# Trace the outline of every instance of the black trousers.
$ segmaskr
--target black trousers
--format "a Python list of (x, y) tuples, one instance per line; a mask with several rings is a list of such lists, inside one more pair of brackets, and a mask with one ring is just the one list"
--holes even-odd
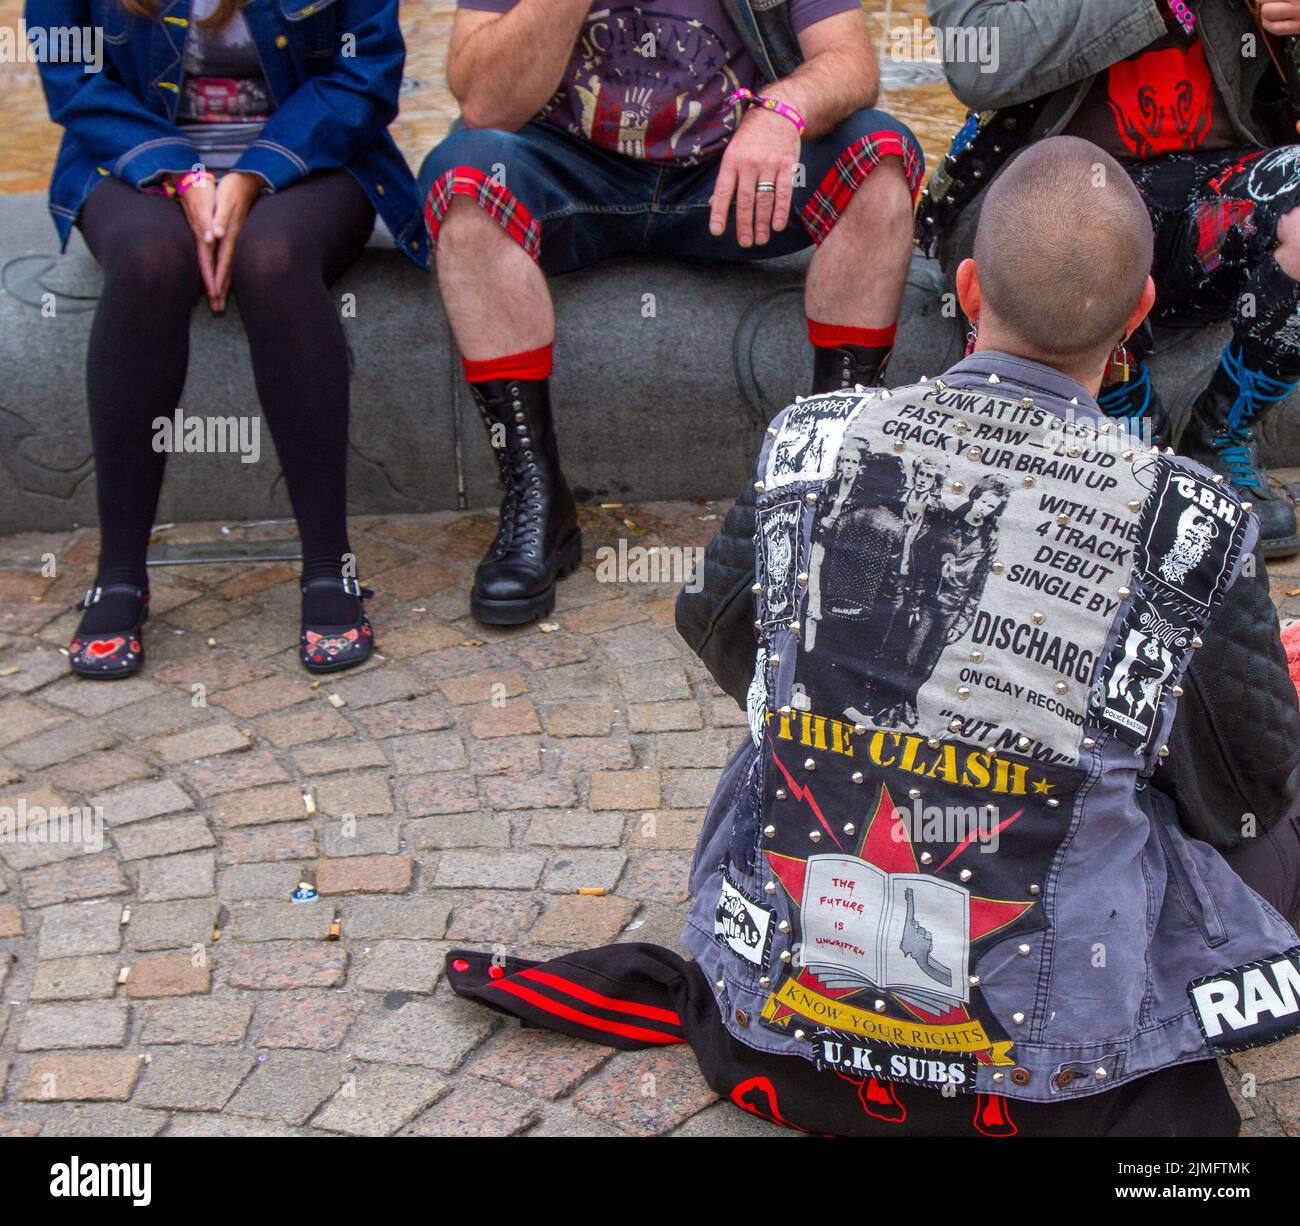
[(698, 966), (659, 946), (630, 942), (588, 950), (541, 963), (456, 949), (447, 954), (447, 974), (452, 990), (531, 1026), (538, 1026), (624, 1050), (689, 1043), (710, 1088), (739, 1108), (783, 1126), (822, 1135), (874, 1137), (900, 1136), (1009, 1138), (1018, 1136), (1233, 1137), (1241, 1121), (1213, 1059), (1172, 1068), (1098, 1095), (1056, 1104), (1026, 1103), (992, 1095), (943, 1096), (938, 1091), (819, 1070), (803, 1057), (764, 1054), (735, 1039), (722, 1024), (712, 989)]

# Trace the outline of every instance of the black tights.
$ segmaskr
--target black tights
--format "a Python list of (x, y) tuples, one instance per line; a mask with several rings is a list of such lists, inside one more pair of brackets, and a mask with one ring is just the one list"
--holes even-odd
[[(247, 330), (258, 397), (279, 457), (302, 540), (304, 578), (338, 574), (349, 545), (346, 522), (346, 471), (349, 404), (349, 362), (345, 334), (329, 286), (358, 257), (372, 230), (375, 212), (350, 173), (335, 171), (312, 176), (287, 189), (257, 199), (238, 238), (233, 265), (233, 295)], [(80, 221), (87, 244), (104, 270), (104, 287), (91, 332), (87, 360), (88, 396), (101, 536), (98, 582), (146, 585), (145, 556), (161, 488), (167, 454), (153, 449), (154, 418), (173, 416), (185, 386), (192, 308), (202, 289), (194, 242), (178, 203), (107, 178), (88, 196)], [(217, 408), (223, 416), (238, 412), (239, 405)]]

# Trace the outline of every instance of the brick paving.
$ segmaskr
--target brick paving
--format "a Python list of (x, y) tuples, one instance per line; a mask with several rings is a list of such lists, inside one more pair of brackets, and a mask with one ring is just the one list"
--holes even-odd
[[(699, 546), (714, 535), (726, 506), (699, 503), (594, 508), (583, 512), (587, 556), (547, 623), (516, 629), (481, 628), (467, 616), (471, 565), (493, 532), (490, 513), (360, 518), (353, 530), (380, 652), (364, 669), (315, 681), (296, 663), (297, 597), (291, 565), (157, 568), (144, 674), (128, 683), (94, 684), (69, 677), (63, 649), (78, 617), (70, 608), (93, 576), (93, 532), (30, 534), (0, 540), (0, 806), (98, 805), (104, 813), (103, 848), (0, 840), (0, 1135), (770, 1135), (780, 1131), (715, 1099), (684, 1048), (621, 1054), (517, 1025), (454, 997), (440, 978), (444, 952), (456, 943), (539, 957), (613, 941), (650, 939), (675, 946), (684, 916), (689, 860), (718, 771), (745, 721), (678, 638), (673, 627), (673, 584), (600, 582), (596, 550), (605, 545)], [(1300, 1135), (1300, 1039), (1223, 1064), (1249, 1135)], [(167, 530), (171, 541), (284, 537), (289, 526), (197, 524)], [(1269, 572), (1283, 615), (1300, 616), (1300, 560)], [(289, 896), (302, 880), (316, 883), (321, 901), (295, 905)]]

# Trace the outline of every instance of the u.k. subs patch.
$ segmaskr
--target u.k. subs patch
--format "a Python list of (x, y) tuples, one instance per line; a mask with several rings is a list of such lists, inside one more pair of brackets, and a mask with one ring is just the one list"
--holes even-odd
[(1193, 981), (1187, 990), (1202, 1033), (1211, 1049), (1217, 1052), (1239, 1051), (1273, 1042), (1300, 1031), (1300, 945), (1285, 952)]
[(811, 1057), (817, 1068), (833, 1071), (851, 1080), (862, 1080), (869, 1077), (941, 1090), (950, 1087), (957, 1092), (975, 1092), (976, 1064), (972, 1058), (952, 1053), (917, 1049), (906, 1050), (886, 1044), (875, 1043), (854, 1035), (827, 1029), (818, 1029), (811, 1038)]
[(1144, 576), (1178, 602), (1188, 602), (1202, 610), (1210, 610), (1223, 590), (1240, 548), (1248, 513), (1233, 491), (1192, 475), (1166, 460), (1161, 462), (1139, 541), (1139, 569)]
[(766, 966), (774, 928), (774, 911), (747, 898), (724, 872), (714, 920), (714, 933), (717, 940), (746, 961), (757, 967)]

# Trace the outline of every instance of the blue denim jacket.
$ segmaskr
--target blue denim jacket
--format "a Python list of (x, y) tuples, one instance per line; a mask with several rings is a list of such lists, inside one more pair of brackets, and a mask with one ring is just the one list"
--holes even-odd
[(1171, 801), (1148, 781), (1162, 763), (1185, 671), (1215, 610), (1252, 553), (1259, 528), (1233, 490), (1194, 462), (1144, 446), (1102, 415), (1083, 387), (1053, 370), (1003, 354), (978, 353), (937, 379), (890, 391), (820, 395), (795, 403), (773, 421), (756, 470), (755, 629), (760, 645), (748, 704), (750, 731), (724, 771), (697, 846), (685, 943), (713, 983), (724, 1022), (736, 1039), (766, 1052), (801, 1055), (833, 1074), (1049, 1102), (1095, 1093), (1166, 1067), (1269, 1042), (1300, 1029), (1300, 949), (1291, 927), (1236, 876), (1216, 851), (1183, 833)]
[[(357, 179), (403, 252), (422, 267), (428, 263), (427, 241), (411, 173), (387, 129), (396, 114), (405, 52), (395, 0), (246, 0), (244, 12), (277, 108), (252, 146), (241, 156), (236, 169), (259, 174), (272, 192), (291, 185), (314, 171), (344, 168)], [(103, 30), (103, 70), (87, 72), (83, 63), (42, 61), (41, 77), (52, 119), (65, 129), (51, 181), (49, 206), (64, 245), (87, 196), (102, 176), (112, 175), (138, 188), (164, 173), (188, 171), (200, 158), (174, 121), (179, 104), (184, 42), (189, 22), (190, 0), (163, 0), (156, 21), (132, 17), (117, 0), (26, 0), (28, 33), (91, 27)]]

